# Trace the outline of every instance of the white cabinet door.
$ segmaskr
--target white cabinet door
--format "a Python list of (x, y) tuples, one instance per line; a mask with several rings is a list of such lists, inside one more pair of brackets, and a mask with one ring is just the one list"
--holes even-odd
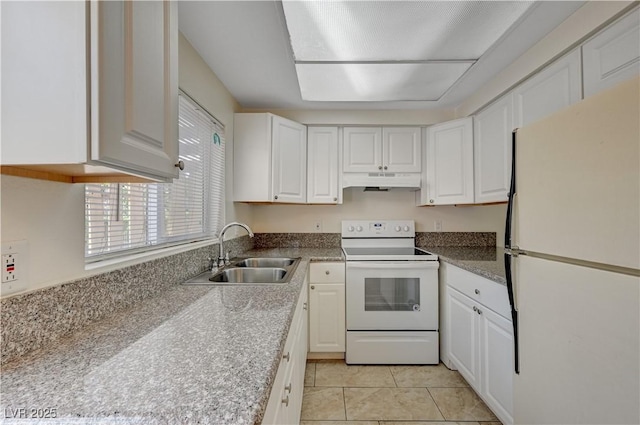
[(580, 50), (576, 49), (553, 63), (523, 83), (514, 90), (514, 127), (518, 128), (529, 124), (581, 100), (581, 75)]
[(177, 129), (178, 111), (177, 2), (155, 2), (93, 1), (86, 2), (3, 2), (2, 19), (2, 164), (67, 176), (85, 176), (89, 181), (92, 175), (127, 177), (120, 172), (147, 177), (153, 180), (170, 181), (178, 176), (178, 133)]
[(2, 165), (49, 164), (66, 164), (85, 163), (88, 158), (88, 130), (87, 121), (88, 109), (86, 16), (89, 5), (85, 2), (2, 2), (2, 45), (0, 50), (2, 57), (1, 139), (2, 143)]
[(514, 346), (512, 322), (497, 314), (490, 309), (479, 306), (477, 312), (480, 318), (480, 339), (482, 388), (481, 392), (499, 418), (505, 423), (513, 423), (513, 396)]
[(345, 283), (320, 284), (316, 284), (312, 282), (309, 293), (310, 310), (309, 311), (309, 352), (345, 352)]
[(307, 202), (311, 204), (335, 204), (339, 202), (339, 152), (338, 127), (308, 127), (308, 151)]
[(306, 126), (268, 113), (239, 113), (234, 115), (234, 202), (267, 202), (306, 203), (307, 153)]
[(421, 131), (419, 127), (384, 127), (382, 143), (383, 149), (383, 171), (404, 173), (409, 172), (421, 172)]
[(308, 303), (307, 280), (306, 278), (296, 307), (282, 355), (263, 418), (262, 424), (272, 424), (276, 425), (287, 424), (297, 424), (300, 420), (307, 352), (307, 309)]
[(382, 129), (379, 127), (346, 127), (343, 129), (344, 159), (344, 172), (375, 172), (382, 171)]
[(426, 156), (426, 177), (422, 184), (421, 196), (423, 200), (418, 204), (435, 205), (473, 203), (473, 145), (472, 118), (469, 117), (427, 127)]
[(448, 329), (445, 330), (448, 341), (449, 359), (453, 361), (462, 375), (467, 381), (476, 391), (480, 392), (480, 348), (478, 338), (479, 334), (478, 327), (479, 322), (475, 308), (477, 309), (476, 305), (467, 297), (452, 288), (448, 288), (447, 301), (447, 316)]
[(153, 178), (161, 177), (168, 181), (178, 176), (178, 73), (177, 45), (178, 41), (177, 14), (177, 2), (150, 1), (146, 2), (92, 1), (90, 9), (91, 15), (91, 159), (118, 169), (136, 172)]
[(273, 115), (272, 129), (273, 133), (272, 140), (272, 170), (274, 202), (293, 203), (306, 203), (306, 162), (307, 158), (306, 127), (296, 122)]
[(640, 71), (640, 9), (637, 8), (598, 34), (582, 46), (584, 85), (584, 96), (586, 97), (608, 88), (612, 87), (618, 83), (638, 75)]
[(509, 93), (474, 117), (474, 163), (475, 203), (501, 202), (506, 201), (509, 188), (511, 169), (511, 140), (513, 127), (513, 93)]

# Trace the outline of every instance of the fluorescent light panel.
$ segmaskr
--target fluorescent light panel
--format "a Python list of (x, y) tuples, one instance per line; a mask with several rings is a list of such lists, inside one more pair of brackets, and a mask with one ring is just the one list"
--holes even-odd
[[(489, 1), (286, 1), (282, 2), (293, 51), (302, 97), (306, 100), (339, 101), (436, 100), (526, 12), (533, 2), (508, 1), (493, 2)], [(305, 62), (332, 62), (327, 64)]]
[(320, 64), (296, 64), (298, 79), (303, 99), (311, 101), (399, 101), (438, 100), (455, 81), (471, 66), (472, 62), (448, 62), (444, 63), (396, 63), (338, 64), (334, 63)]

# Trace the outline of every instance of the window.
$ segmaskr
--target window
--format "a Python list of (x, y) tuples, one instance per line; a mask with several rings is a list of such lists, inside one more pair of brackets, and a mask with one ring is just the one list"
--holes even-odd
[(222, 228), (224, 221), (224, 175), (225, 151), (224, 126), (187, 96), (181, 92), (179, 100), (179, 157), (185, 164), (185, 170), (180, 172), (180, 178), (171, 183), (137, 184), (121, 184), (113, 183), (85, 185), (85, 256), (88, 261), (95, 261), (105, 258), (167, 245), (211, 238)]

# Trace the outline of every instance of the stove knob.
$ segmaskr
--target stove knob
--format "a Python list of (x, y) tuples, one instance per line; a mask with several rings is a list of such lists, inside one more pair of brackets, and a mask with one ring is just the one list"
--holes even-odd
[(363, 230), (363, 227), (361, 226), (357, 226), (356, 229), (359, 233), (360, 232)]
[(354, 230), (354, 226), (348, 226), (348, 230), (349, 232), (353, 232)]
[(406, 232), (409, 232), (410, 231), (410, 227), (408, 226), (404, 226), (403, 230)]
[(401, 231), (401, 227), (400, 226), (396, 226), (395, 229), (396, 232), (400, 232)]

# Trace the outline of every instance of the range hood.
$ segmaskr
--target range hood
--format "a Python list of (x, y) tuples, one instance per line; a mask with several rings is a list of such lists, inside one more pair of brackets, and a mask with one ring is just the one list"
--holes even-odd
[(362, 187), (366, 190), (380, 190), (393, 189), (420, 190), (421, 182), (421, 173), (343, 173), (343, 188), (354, 187)]

